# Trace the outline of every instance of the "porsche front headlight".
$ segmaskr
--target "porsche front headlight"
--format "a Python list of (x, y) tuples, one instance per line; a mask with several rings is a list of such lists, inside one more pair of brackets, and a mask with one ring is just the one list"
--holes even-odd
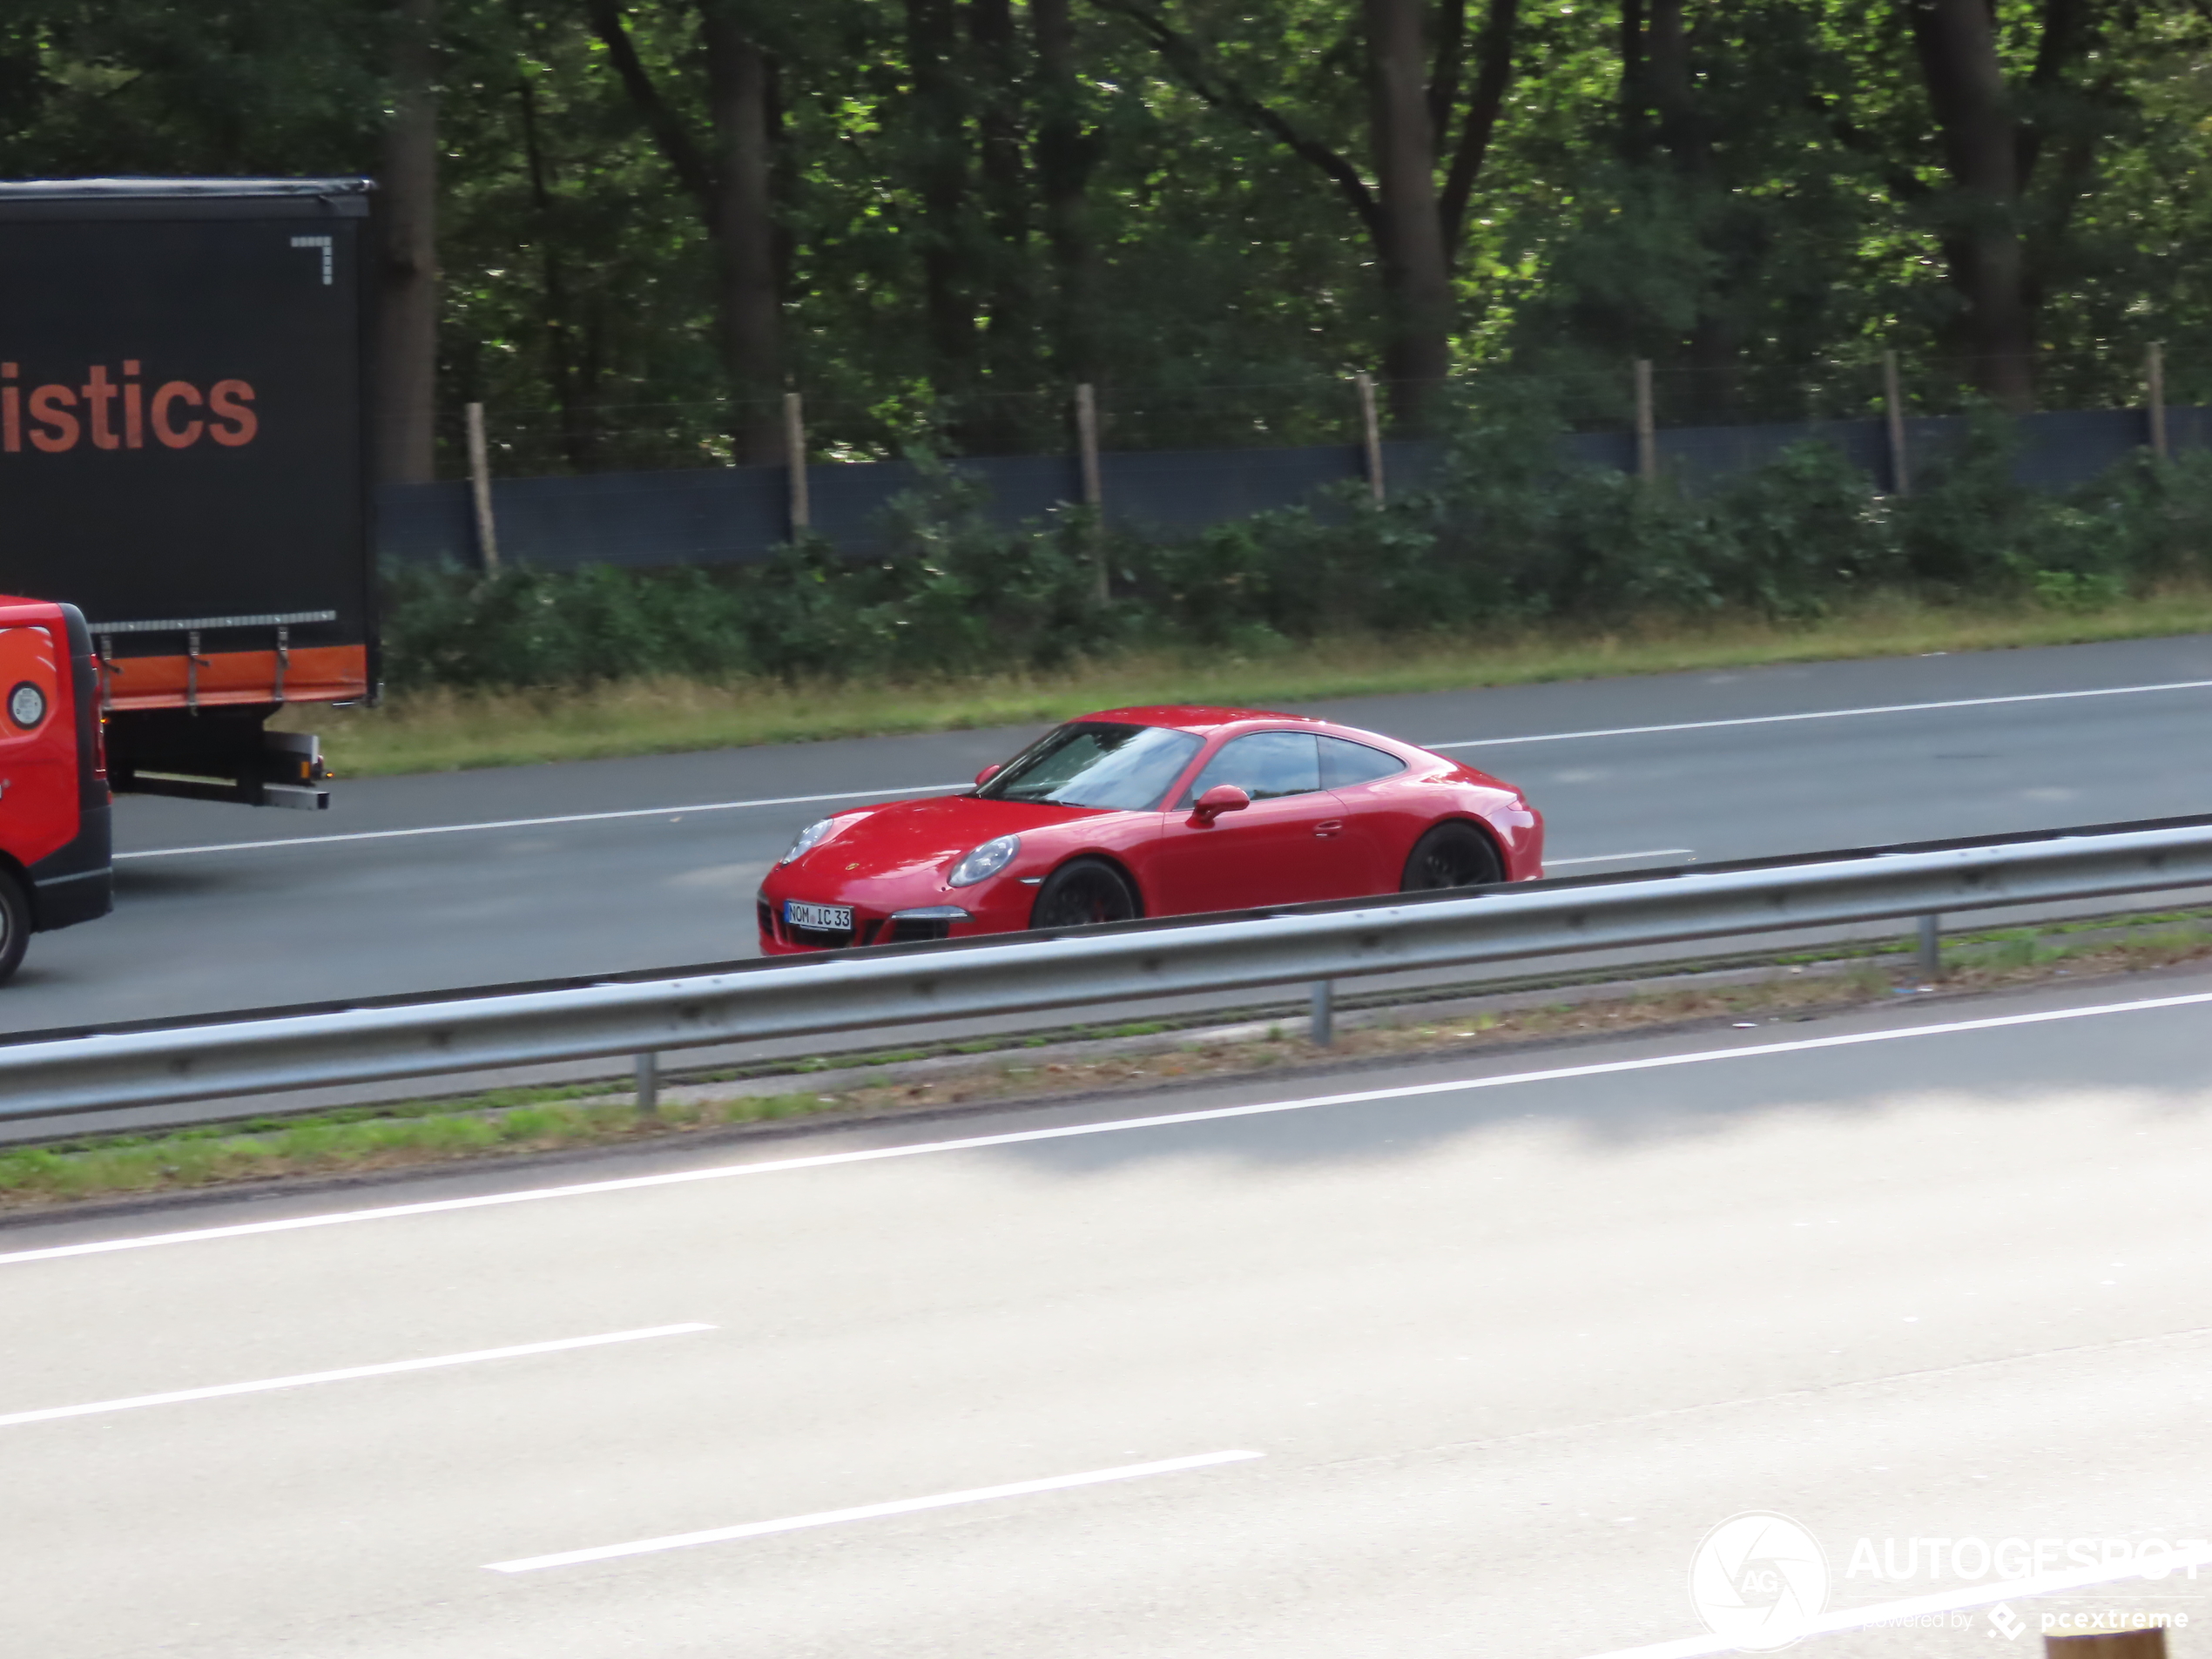
[(988, 879), (1004, 870), (1020, 851), (1021, 844), (1018, 835), (1005, 835), (985, 843), (965, 854), (953, 869), (948, 879), (953, 887), (968, 887)]
[(835, 819), (823, 819), (800, 831), (787, 851), (779, 861), (779, 865), (787, 865), (794, 861), (825, 839), (836, 826)]

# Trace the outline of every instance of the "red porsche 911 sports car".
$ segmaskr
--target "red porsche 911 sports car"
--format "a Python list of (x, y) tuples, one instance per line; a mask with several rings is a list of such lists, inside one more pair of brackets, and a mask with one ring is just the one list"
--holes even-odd
[(762, 951), (773, 954), (991, 934), (1541, 878), (1542, 819), (1517, 790), (1474, 769), (1391, 738), (1305, 717), (1237, 709), (1164, 705), (1089, 714), (1052, 731), (1003, 765), (987, 768), (969, 793), (860, 808), (821, 819), (802, 831), (759, 890), (758, 913)]

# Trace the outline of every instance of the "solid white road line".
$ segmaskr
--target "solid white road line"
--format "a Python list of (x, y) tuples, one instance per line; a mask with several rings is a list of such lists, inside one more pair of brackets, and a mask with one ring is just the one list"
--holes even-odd
[(1672, 848), (1563, 859), (1548, 859), (1544, 861), (1547, 870), (1570, 866), (1690, 855), (1695, 849), (1676, 847)]
[(1579, 1065), (1304, 1098), (863, 1150), (285, 1218), (0, 1253), (0, 1265), (309, 1230), (322, 1227), (795, 1171), (1264, 1116), (1315, 1109), (1769, 1057), (2210, 1004), (2212, 991), (2101, 1004)]
[[(119, 852), (113, 855), (118, 860), (238, 852), (489, 831), (512, 830), (847, 800), (876, 799), (964, 790), (971, 786), (963, 781), (905, 787), (611, 811)], [(1543, 743), (2058, 700), (2212, 689), (2212, 679), (2131, 686), (2001, 696), (1574, 732), (1496, 737), (1420, 745), (1433, 751)]]
[(487, 1570), (516, 1574), (744, 1539), (1203, 1468), (1262, 1457), (1264, 1453), (1245, 1450), (1231, 1450), (757, 1522), (488, 1564)]
[(1507, 736), (1420, 745), (1433, 752), (1707, 730), (2064, 700), (2212, 689), (2212, 679), (2161, 684), (1955, 699), (1615, 728)]
[[(2068, 1590), (2132, 1581), (2157, 1581), (2138, 1566), (2121, 1570), (2101, 1567), (1984, 1584), (1824, 1614), (1798, 1627), (1797, 1638), (1855, 1629), (1927, 1615), (2047, 1595)], [(1696, 1659), (1742, 1651), (1739, 1640), (1707, 1635), (1686, 1638), (1594, 1656), (1590, 1659)], [(2165, 1574), (2194, 1568), (2212, 1562), (2212, 1545), (2175, 1549), (2165, 1559)]]
[(570, 1351), (713, 1330), (710, 1324), (687, 1323), (593, 1336), (551, 1340), (403, 1361), (392, 1362), (56, 1407), (0, 1414), (0, 1428), (35, 1423), (309, 1386), (438, 1369), (482, 1362)]
[(446, 825), (253, 841), (118, 852), (113, 854), (116, 860), (272, 849), (487, 831), (525, 829), (614, 820), (666, 817), (773, 806), (860, 799), (887, 799), (907, 795), (942, 792), (970, 787), (966, 782), (853, 792), (610, 811), (550, 817)]

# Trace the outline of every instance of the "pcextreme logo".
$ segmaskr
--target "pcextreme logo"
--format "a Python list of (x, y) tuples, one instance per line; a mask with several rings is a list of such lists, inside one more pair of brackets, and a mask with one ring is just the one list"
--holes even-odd
[(182, 379), (162, 381), (149, 388), (141, 377), (140, 360), (125, 359), (118, 380), (105, 364), (91, 365), (82, 384), (51, 382), (24, 388), (17, 361), (0, 361), (0, 453), (36, 453), (56, 454), (73, 450), (83, 442), (98, 450), (144, 449), (149, 433), (155, 442), (169, 449), (189, 449), (205, 439), (228, 448), (252, 444), (258, 432), (253, 386), (240, 379), (219, 379), (206, 390)]

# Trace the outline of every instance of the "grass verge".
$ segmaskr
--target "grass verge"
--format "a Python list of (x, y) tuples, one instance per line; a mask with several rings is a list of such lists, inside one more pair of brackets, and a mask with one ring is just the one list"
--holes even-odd
[(1062, 673), (894, 685), (861, 682), (792, 685), (763, 680), (717, 684), (669, 677), (584, 688), (396, 693), (377, 710), (300, 705), (280, 718), (287, 729), (320, 731), (336, 772), (355, 776), (453, 770), (827, 738), (1050, 723), (1095, 708), (1171, 700), (1264, 705), (1365, 694), (1411, 692), (1764, 664), (2002, 649), (2212, 631), (2212, 585), (2183, 583), (2108, 605), (2063, 609), (2015, 599), (1939, 605), (1900, 595), (1874, 596), (1817, 620), (1793, 624), (1742, 615), (1696, 621), (1656, 617), (1606, 630), (1560, 628), (1401, 638), (1335, 638), (1257, 656), (1191, 652), (1132, 656), (1075, 666)]
[[(496, 1091), (465, 1102), (422, 1102), (148, 1134), (113, 1135), (0, 1152), (0, 1211), (35, 1211), (96, 1199), (217, 1188), (286, 1177), (361, 1176), (492, 1157), (671, 1140), (698, 1130), (829, 1115), (887, 1115), (953, 1105), (1001, 1103), (1273, 1072), (1300, 1065), (1353, 1063), (1474, 1052), (1506, 1045), (1696, 1024), (1810, 1018), (1925, 990), (1892, 956), (1871, 954), (1839, 962), (1787, 961), (1758, 981), (1672, 988), (1467, 1015), (1407, 1006), (1362, 1025), (1348, 1020), (1332, 1049), (1314, 1049), (1289, 1021), (1251, 1040), (1192, 1040), (1168, 1050), (1053, 1059), (1013, 1037), (1006, 1049), (922, 1080), (869, 1077), (869, 1065), (805, 1066), (788, 1093), (736, 1092), (729, 1072), (667, 1089), (658, 1116), (641, 1117), (630, 1099), (590, 1087)], [(2090, 978), (2212, 960), (2212, 916), (2168, 917), (2118, 938), (2109, 931), (2015, 929), (1948, 945), (1946, 993), (1977, 992), (2070, 976)]]

